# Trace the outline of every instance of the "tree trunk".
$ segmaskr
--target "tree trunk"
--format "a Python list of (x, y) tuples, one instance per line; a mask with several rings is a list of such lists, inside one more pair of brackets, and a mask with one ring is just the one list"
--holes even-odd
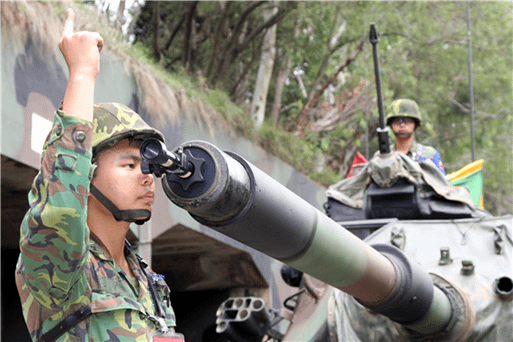
[[(275, 92), (274, 101), (271, 110), (271, 122), (275, 127), (278, 122), (278, 118), (282, 108), (282, 96), (285, 82), (292, 69), (292, 60), (290, 55), (285, 55), (281, 63), (281, 68), (278, 74), (276, 84), (276, 88)], [(293, 37), (295, 41), (299, 37), (301, 20), (299, 17), (295, 24), (296, 24)]]
[(213, 68), (217, 61), (220, 47), (218, 46), (221, 44), (222, 38), (225, 28), (225, 23), (227, 20), (230, 9), (232, 2), (223, 0), (219, 2), (222, 9), (222, 14), (221, 19), (216, 26), (215, 33), (213, 40), (213, 50), (211, 58), (205, 74), (205, 78), (209, 79), (212, 73)]
[(320, 83), (324, 74), (325, 70), (328, 65), (330, 58), (334, 52), (332, 49), (332, 40), (335, 38), (334, 35), (335, 28), (339, 25), (339, 21), (341, 17), (341, 12), (338, 10), (334, 17), (333, 22), (331, 26), (330, 32), (326, 40), (326, 45), (328, 53), (324, 57), (323, 63), (319, 69), (316, 77), (308, 93), (307, 98), (308, 100), (312, 99), (318, 86)]
[(215, 86), (217, 82), (221, 81), (222, 82), (228, 73), (227, 71), (234, 62), (237, 56), (238, 52), (236, 51), (239, 44), (237, 40), (246, 35), (245, 31), (245, 27), (247, 24), (246, 20), (250, 13), (258, 7), (264, 4), (267, 1), (258, 1), (252, 3), (248, 1), (248, 6), (240, 16), (237, 23), (232, 31), (231, 37), (224, 43), (220, 51), (223, 51), (222, 56), (219, 56), (219, 62), (213, 69), (214, 73), (210, 79), (211, 86)]
[(259, 58), (258, 53), (258, 49), (254, 49), (252, 55), (244, 60), (237, 62), (237, 67), (234, 72), (236, 80), (230, 88), (229, 95), (232, 101), (240, 105), (244, 103), (247, 92), (248, 86), (248, 79), (250, 70), (250, 65)]
[[(267, 29), (267, 31), (264, 36), (261, 58), (254, 90), (251, 108), (251, 114), (255, 121), (256, 127), (261, 127), (264, 121), (267, 95), (270, 82), (273, 70), (276, 51), (276, 24)], [(278, 8), (275, 2), (273, 1), (272, 5), (265, 9), (264, 14), (264, 21), (267, 21), (278, 12)]]
[(191, 61), (192, 55), (192, 50), (194, 46), (193, 41), (194, 33), (193, 35), (194, 29), (194, 19), (193, 21), (195, 11), (198, 3), (198, 1), (192, 1), (186, 15), (185, 30), (184, 44), (184, 48), (183, 63), (184, 69), (187, 69), (188, 65)]
[(121, 31), (124, 23), (125, 22), (124, 17), (125, 4), (125, 0), (121, 0), (118, 8), (116, 20), (116, 28)]
[(308, 98), (308, 95), (306, 89), (302, 80), (301, 75), (297, 74), (294, 74), (295, 77), (297, 81), (301, 91), (302, 96), (306, 99)]
[(182, 17), (179, 22), (175, 27), (172, 32), (163, 50), (165, 54), (168, 51), (174, 39), (179, 31), (185, 20), (185, 17)]
[(157, 2), (154, 8), (153, 18), (155, 26), (155, 30), (153, 33), (153, 53), (155, 60), (159, 61), (160, 59), (159, 37), (158, 33), (160, 29), (160, 4)]
[(276, 82), (276, 88), (275, 92), (274, 101), (271, 110), (271, 121), (274, 126), (276, 126), (278, 119), (279, 114), (282, 107), (281, 99), (283, 92), (285, 82), (292, 68), (292, 64), (290, 56), (286, 55), (283, 60), (283, 64), (284, 64), (283, 68), (279, 71)]
[(127, 30), (127, 37), (130, 37), (134, 32), (135, 27), (137, 22), (138, 17), (140, 16), (141, 10), (141, 5), (136, 1), (134, 5), (135, 7), (134, 13), (132, 14), (132, 18), (129, 26)]

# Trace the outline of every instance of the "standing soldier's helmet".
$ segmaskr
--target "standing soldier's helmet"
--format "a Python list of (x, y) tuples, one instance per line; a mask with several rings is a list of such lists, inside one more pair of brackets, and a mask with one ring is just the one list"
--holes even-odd
[(116, 103), (102, 103), (94, 105), (93, 117), (94, 132), (92, 146), (93, 144), (93, 157), (101, 150), (111, 148), (120, 141), (126, 138), (133, 137), (136, 139), (156, 138), (164, 143), (164, 137), (161, 132), (149, 126), (135, 111), (124, 105)]
[(421, 114), (418, 106), (416, 102), (412, 100), (406, 99), (399, 99), (394, 101), (393, 101), (389, 108), (386, 118), (386, 124), (390, 126), (394, 118), (399, 117), (408, 117), (414, 119), (415, 123), (415, 128), (419, 127), (421, 123)]
[[(137, 140), (143, 140), (149, 138), (156, 138), (164, 143), (164, 137), (161, 132), (149, 126), (135, 111), (124, 105), (116, 103), (101, 103), (95, 105), (93, 111), (93, 122), (94, 130), (92, 146), (93, 160), (94, 162), (99, 151), (111, 148), (124, 139), (129, 138), (133, 138)], [(138, 224), (142, 224), (151, 218), (151, 211), (144, 209), (140, 209), (120, 210), (107, 198), (108, 194), (103, 194), (91, 182), (90, 187), (90, 191), (96, 198), (101, 203), (111, 212), (117, 221), (121, 221), (134, 222)]]

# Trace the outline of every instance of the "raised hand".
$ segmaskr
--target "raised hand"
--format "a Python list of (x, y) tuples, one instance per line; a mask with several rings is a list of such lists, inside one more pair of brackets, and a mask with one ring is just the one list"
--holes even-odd
[(103, 38), (96, 32), (81, 31), (74, 33), (74, 21), (75, 15), (73, 9), (68, 9), (67, 16), (59, 43), (59, 48), (65, 59), (70, 71), (70, 76), (81, 76), (86, 77), (91, 76), (95, 79), (99, 72), (99, 54), (103, 46)]
[(74, 33), (74, 19), (75, 17), (73, 9), (68, 9), (67, 16), (59, 43), (59, 48), (65, 59), (70, 73), (62, 108), (69, 115), (92, 121), (93, 117), (94, 93), (95, 84), (100, 68), (100, 52), (103, 46), (103, 39), (98, 33), (83, 31)]

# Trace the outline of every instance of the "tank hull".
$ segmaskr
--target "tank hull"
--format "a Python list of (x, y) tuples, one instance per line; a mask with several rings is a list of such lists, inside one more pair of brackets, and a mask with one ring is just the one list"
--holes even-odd
[[(512, 230), (513, 215), (507, 216), (478, 219), (444, 220), (413, 220), (405, 221), (395, 220), (378, 229), (364, 240), (369, 244), (380, 243), (393, 244), (396, 240), (404, 241), (403, 251), (410, 259), (414, 260), (430, 273), (435, 283), (443, 284), (447, 287), (455, 286), (468, 295), (470, 303), (461, 303), (462, 308), (466, 305), (471, 307), (475, 314), (472, 330), (467, 332), (468, 336), (464, 341), (483, 342), (511, 341), (513, 334), (513, 302), (511, 298), (511, 283), (505, 283), (504, 288), (497, 290), (498, 283), (502, 279), (513, 279)], [(333, 288), (329, 302), (325, 308), (332, 338), (328, 341), (400, 341), (402, 331), (397, 325), (382, 315), (377, 315), (364, 308), (350, 296)], [(462, 263), (468, 264), (468, 260), (472, 262), (473, 272), (470, 266), (464, 267)], [(453, 340), (459, 340), (456, 335)]]

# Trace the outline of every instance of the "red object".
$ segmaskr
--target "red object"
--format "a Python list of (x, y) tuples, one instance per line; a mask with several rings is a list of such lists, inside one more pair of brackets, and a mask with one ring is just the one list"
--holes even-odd
[(153, 336), (153, 341), (151, 342), (184, 342), (184, 339), (176, 337), (169, 337), (157, 336)]
[(355, 165), (361, 164), (368, 163), (368, 162), (364, 156), (359, 152), (358, 151), (354, 159), (351, 167), (347, 176), (347, 178), (350, 178), (354, 176), (353, 172)]

